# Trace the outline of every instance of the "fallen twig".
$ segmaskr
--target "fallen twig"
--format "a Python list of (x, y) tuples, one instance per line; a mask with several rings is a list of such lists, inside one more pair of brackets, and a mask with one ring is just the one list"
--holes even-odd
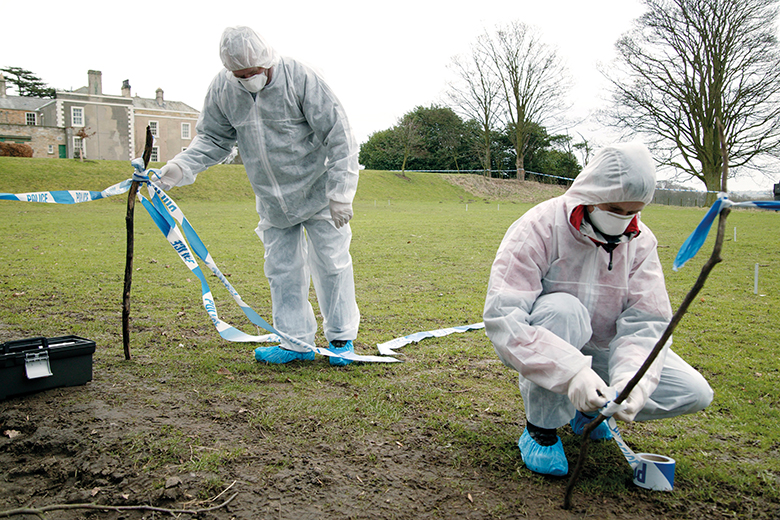
[(0, 511), (0, 518), (5, 518), (18, 515), (35, 515), (42, 519), (46, 518), (45, 513), (49, 511), (82, 509), (110, 511), (123, 511), (134, 510), (149, 511), (173, 514), (187, 514), (194, 515), (222, 508), (229, 504), (239, 493), (235, 493), (223, 503), (206, 508), (198, 509), (170, 509), (144, 505), (128, 506), (116, 506), (92, 504), (56, 504), (34, 508), (21, 508), (4, 511)]
[(217, 500), (223, 495), (227, 493), (238, 481), (233, 481), (232, 483), (217, 495), (209, 499), (198, 501), (191, 501), (184, 504), (186, 506), (192, 504), (201, 504), (212, 503)]

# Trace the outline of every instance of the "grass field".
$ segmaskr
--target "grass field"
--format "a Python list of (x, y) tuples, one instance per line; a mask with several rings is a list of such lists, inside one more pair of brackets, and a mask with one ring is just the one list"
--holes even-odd
[[(217, 335), (200, 303), (200, 284), (180, 262), (141, 207), (136, 207), (134, 276), (132, 306), (134, 362), (123, 361), (120, 314), (125, 251), (125, 196), (71, 206), (0, 201), (0, 332), (4, 338), (74, 334), (96, 340), (103, 369), (134, 372), (154, 380), (164, 374), (169, 386), (190, 388), (196, 380), (203, 395), (257, 396), (258, 369), (252, 358), (252, 345), (228, 344)], [(751, 518), (750, 510), (771, 516), (780, 502), (780, 413), (777, 306), (780, 301), (780, 214), (736, 209), (729, 217), (723, 257), (674, 335), (674, 350), (704, 374), (716, 392), (713, 404), (704, 412), (671, 420), (624, 425), (624, 436), (635, 450), (663, 454), (677, 459), (676, 492), (652, 495), (652, 500), (671, 513), (695, 504), (716, 504), (724, 516)], [(362, 320), (357, 351), (375, 355), (376, 344), (415, 332), (480, 322), (491, 262), (507, 227), (533, 205), (509, 198), (486, 200), (445, 182), (436, 174), (407, 174), (406, 180), (387, 172), (363, 172), (354, 208), (352, 253)], [(268, 432), (280, 424), (306, 424), (316, 415), (322, 436), (336, 441), (346, 430), (357, 436), (381, 432), (392, 424), (405, 423), (437, 432), (436, 444), (452, 445), (464, 463), (484, 468), (502, 478), (517, 479), (523, 470), (515, 445), (521, 431), (522, 405), (513, 372), (501, 365), (482, 330), (409, 344), (400, 351), (406, 364), (368, 365), (328, 371), (323, 366), (263, 367), (263, 373), (292, 383), (292, 390), (255, 419)], [(270, 322), (271, 302), (262, 269), (262, 247), (253, 230), (257, 222), (253, 199), (241, 166), (221, 166), (204, 173), (195, 185), (171, 190), (222, 270), (247, 303)], [(102, 189), (130, 176), (129, 164), (0, 158), (0, 193), (62, 189)], [(650, 205), (641, 216), (656, 234), (674, 309), (692, 286), (712, 248), (714, 230), (699, 255), (677, 273), (670, 269), (678, 248), (704, 215), (704, 210)], [(637, 492), (630, 484), (630, 470), (612, 443), (593, 447), (580, 486), (587, 493), (616, 499)], [(247, 321), (214, 277), (210, 277), (220, 317), (250, 334), (262, 333)], [(563, 439), (568, 454), (577, 454), (579, 440), (570, 434)], [(236, 377), (228, 381), (216, 371), (224, 367)], [(344, 389), (331, 395), (316, 390), (322, 387)], [(754, 294), (755, 265), (759, 265), (758, 294)], [(139, 439), (139, 453), (149, 448)], [(522, 476), (541, 483), (542, 477)]]

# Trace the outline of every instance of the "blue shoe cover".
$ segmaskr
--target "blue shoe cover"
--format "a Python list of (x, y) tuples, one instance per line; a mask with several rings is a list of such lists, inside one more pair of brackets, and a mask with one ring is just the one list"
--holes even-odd
[(521, 451), (522, 458), (527, 468), (536, 473), (555, 476), (565, 476), (568, 472), (568, 462), (566, 458), (560, 437), (555, 444), (551, 446), (541, 446), (531, 437), (526, 428), (519, 440), (518, 445)]
[[(586, 425), (593, 421), (596, 417), (590, 417), (577, 410), (575, 416), (570, 422), (571, 427), (574, 433), (578, 435), (582, 434)], [(608, 440), (614, 437), (605, 420), (600, 423), (590, 434), (590, 440)]]
[(305, 352), (298, 352), (284, 349), (279, 346), (275, 346), (271, 347), (259, 347), (254, 350), (256, 361), (274, 364), (283, 364), (298, 360), (310, 361), (315, 359), (315, 354), (313, 351)]
[[(328, 350), (334, 353), (339, 354), (347, 352), (354, 352), (353, 342), (349, 339), (343, 347), (339, 348), (335, 347), (331, 341)], [(329, 361), (332, 366), (346, 366), (354, 361), (338, 357), (329, 356)]]

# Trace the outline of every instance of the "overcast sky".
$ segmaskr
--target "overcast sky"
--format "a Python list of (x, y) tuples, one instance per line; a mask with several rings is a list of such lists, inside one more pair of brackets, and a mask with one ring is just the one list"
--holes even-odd
[[(346, 108), (359, 143), (364, 143), (372, 133), (392, 127), (402, 115), (420, 105), (444, 104), (448, 81), (455, 79), (448, 67), (454, 55), (465, 53), (478, 35), (515, 19), (537, 28), (544, 42), (556, 49), (575, 82), (570, 94), (571, 120), (581, 120), (606, 103), (605, 81), (597, 70), (598, 64), (608, 64), (615, 58), (614, 43), (643, 11), (638, 0), (550, 0), (543, 2), (524, 0), (476, 0), (463, 7), (444, 1), (400, 0), (378, 3), (351, 0), (243, 1), (211, 2), (202, 7), (182, 2), (137, 0), (115, 4), (89, 0), (73, 3), (45, 0), (28, 4), (13, 1), (2, 7), (4, 26), (0, 34), (0, 67), (16, 66), (31, 70), (51, 87), (73, 90), (87, 85), (87, 70), (101, 70), (104, 94), (120, 95), (123, 80), (129, 80), (133, 95), (154, 99), (156, 88), (162, 88), (166, 100), (182, 101), (200, 111), (208, 83), (222, 67), (218, 54), (219, 37), (226, 26), (250, 25), (283, 55), (298, 58), (320, 70)], [(588, 121), (574, 129), (595, 145), (609, 144), (611, 133)], [(772, 179), (730, 184), (731, 189), (772, 188)]]

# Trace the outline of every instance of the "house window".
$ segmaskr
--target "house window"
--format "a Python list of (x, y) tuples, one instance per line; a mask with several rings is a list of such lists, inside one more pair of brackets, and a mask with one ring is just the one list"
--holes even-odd
[(73, 146), (74, 152), (74, 158), (83, 158), (84, 148), (83, 144), (83, 139), (80, 137), (74, 136)]
[(26, 125), (34, 126), (37, 124), (37, 120), (36, 113), (30, 112), (25, 113), (26, 119)]
[(158, 162), (159, 160), (159, 147), (153, 146), (152, 148), (152, 152), (150, 158), (150, 162)]
[(156, 121), (149, 121), (148, 125), (153, 136), (156, 137), (159, 135), (158, 132), (158, 122)]
[(53, 154), (54, 152), (54, 145), (50, 145), (52, 144), (48, 145), (48, 154)]
[(181, 126), (181, 138), (184, 139), (190, 139), (191, 134), (190, 131), (190, 123), (182, 123)]
[(71, 122), (74, 127), (80, 126), (84, 126), (84, 111), (83, 107), (71, 107)]

